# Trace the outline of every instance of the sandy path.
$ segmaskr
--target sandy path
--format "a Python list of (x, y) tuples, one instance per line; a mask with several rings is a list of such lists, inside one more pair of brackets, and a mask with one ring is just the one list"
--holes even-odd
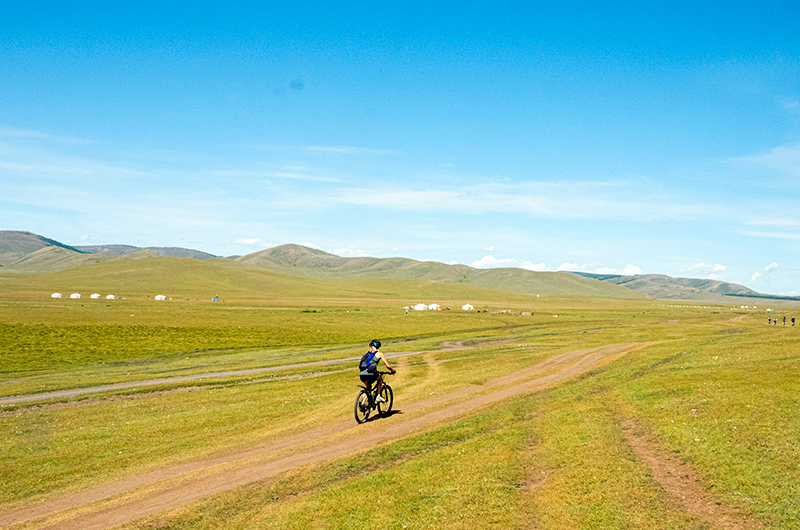
[[(334, 365), (344, 363), (353, 363), (359, 361), (361, 356), (344, 358), (296, 364), (260, 368), (203, 373), (126, 382), (79, 388), (12, 396), (0, 397), (0, 406), (5, 405), (60, 398), (70, 398), (88, 394), (167, 384), (171, 384), (236, 376), (256, 375), (269, 372), (293, 369)], [(431, 353), (439, 353), (464, 350), (478, 347), (494, 345), (501, 341), (495, 341), (469, 346), (463, 346), (460, 342), (455, 344), (445, 343), (447, 347), (432, 351), (418, 351), (386, 353), (388, 359)]]
[(566, 353), (479, 386), (474, 385), (446, 395), (438, 395), (403, 407), (402, 414), (358, 425), (352, 420), (336, 423), (256, 446), (241, 452), (167, 467), (0, 514), (0, 526), (26, 521), (31, 528), (69, 528), (94, 529), (109, 528), (143, 517), (179, 507), (193, 501), (302, 466), (345, 456), (362, 450), (370, 445), (396, 440), (428, 429), (435, 423), (455, 417), (507, 398), (527, 394), (554, 384), (620, 357), (628, 352), (650, 344), (617, 344)]

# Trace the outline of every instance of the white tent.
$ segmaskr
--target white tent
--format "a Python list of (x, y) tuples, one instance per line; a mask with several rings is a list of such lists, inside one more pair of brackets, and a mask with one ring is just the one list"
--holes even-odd
[(154, 298), (154, 300), (165, 300), (167, 299), (165, 295), (156, 295)]
[(424, 311), (428, 309), (428, 306), (425, 304), (421, 303), (414, 306), (413, 305), (413, 309), (419, 311)]
[(441, 309), (439, 305), (434, 303), (427, 306), (427, 309), (430, 310), (439, 310)]
[(51, 298), (62, 298), (62, 294), (60, 293), (52, 293), (51, 296)]
[(97, 293), (93, 293), (95, 294), (91, 294), (90, 297), (92, 299), (100, 299), (101, 297), (101, 295)]
[(467, 311), (468, 311), (474, 310), (474, 307), (470, 304), (466, 304), (462, 306), (462, 310)]
[(116, 298), (115, 295), (111, 294), (105, 296), (106, 299), (114, 299)]
[(81, 297), (82, 296), (78, 293), (74, 293), (70, 295), (71, 300), (72, 299), (80, 299)]

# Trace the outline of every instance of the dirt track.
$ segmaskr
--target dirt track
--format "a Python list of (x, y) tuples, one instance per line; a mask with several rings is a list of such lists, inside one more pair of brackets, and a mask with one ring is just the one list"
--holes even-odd
[(439, 395), (403, 407), (402, 414), (360, 425), (351, 420), (329, 425), (257, 446), (234, 454), (167, 467), (0, 514), (0, 526), (27, 521), (30, 528), (89, 529), (111, 528), (136, 519), (172, 509), (202, 498), (281, 473), (304, 465), (346, 456), (378, 443), (392, 441), (424, 431), (442, 420), (450, 419), (504, 399), (536, 391), (618, 358), (629, 352), (650, 344), (617, 344), (565, 353), (536, 365), (488, 382), (445, 395)]

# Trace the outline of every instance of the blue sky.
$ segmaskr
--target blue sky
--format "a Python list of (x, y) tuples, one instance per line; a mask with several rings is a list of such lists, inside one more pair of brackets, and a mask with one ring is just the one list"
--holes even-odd
[(486, 267), (509, 266), (543, 270), (664, 274), (730, 281), (773, 294), (800, 294), (800, 187), (800, 8), (782, 2), (575, 2), (521, 3), (337, 2), (319, 3), (9, 2), (0, 18), (0, 229), (31, 231), (72, 245), (117, 243), (141, 246), (183, 246), (222, 255), (245, 254), (285, 243), (303, 244), (345, 256), (405, 257)]

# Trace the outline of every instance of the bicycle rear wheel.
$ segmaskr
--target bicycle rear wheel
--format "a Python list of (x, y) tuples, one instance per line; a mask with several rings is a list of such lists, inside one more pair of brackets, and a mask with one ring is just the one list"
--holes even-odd
[(378, 402), (377, 404), (379, 415), (386, 415), (390, 413), (392, 409), (393, 401), (393, 392), (391, 388), (388, 384), (383, 384), (380, 395), (385, 399), (385, 402)]
[(371, 411), (369, 394), (365, 390), (361, 390), (357, 396), (354, 408), (354, 413), (356, 421), (360, 424), (365, 422), (369, 417)]

